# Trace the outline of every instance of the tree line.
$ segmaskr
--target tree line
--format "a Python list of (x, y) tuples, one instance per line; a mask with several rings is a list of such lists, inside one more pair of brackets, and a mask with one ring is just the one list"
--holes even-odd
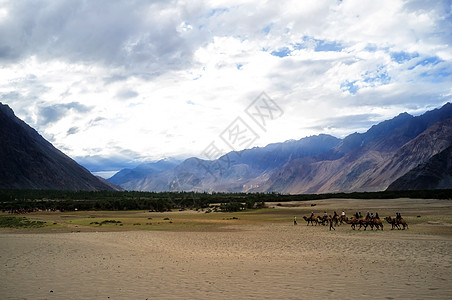
[(343, 193), (309, 194), (290, 195), (274, 193), (233, 193), (165, 192), (116, 191), (70, 191), (48, 190), (0, 190), (0, 207), (2, 211), (18, 209), (69, 210), (137, 210), (167, 211), (174, 209), (197, 209), (206, 208), (213, 204), (218, 204), (223, 211), (233, 211), (263, 207), (265, 202), (276, 202), (301, 201), (336, 198), (375, 199), (415, 198), (428, 199), (452, 199), (452, 189), (448, 190), (401, 191), (365, 192)]

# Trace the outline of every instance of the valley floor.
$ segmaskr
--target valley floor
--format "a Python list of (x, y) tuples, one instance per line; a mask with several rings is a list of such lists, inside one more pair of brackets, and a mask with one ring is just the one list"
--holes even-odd
[[(274, 208), (233, 214), (215, 213), (178, 212), (161, 214), (145, 212), (82, 212), (26, 215), (29, 217), (58, 223), (42, 229), (0, 230), (0, 264), (2, 268), (0, 286), (0, 299), (248, 299), (305, 299), (323, 297), (350, 299), (366, 298), (381, 299), (448, 299), (452, 293), (452, 201), (399, 199), (391, 200), (328, 200), (272, 204)], [(336, 209), (339, 214), (344, 209), (350, 216), (356, 210), (378, 212), (381, 216), (398, 211), (408, 220), (409, 230), (391, 230), (387, 223), (383, 231), (354, 231), (347, 225), (337, 226), (335, 231), (329, 231), (327, 226), (306, 226), (301, 216), (314, 211), (317, 215), (325, 210), (329, 213)], [(103, 220), (107, 218), (121, 220), (122, 227), (114, 223), (103, 226), (92, 224), (86, 220)], [(294, 216), (298, 216), (298, 225), (294, 226), (292, 222)]]

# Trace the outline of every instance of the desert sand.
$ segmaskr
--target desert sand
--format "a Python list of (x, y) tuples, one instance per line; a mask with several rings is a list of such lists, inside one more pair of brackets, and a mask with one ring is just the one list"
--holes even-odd
[[(95, 231), (90, 228), (78, 227), (76, 231), (58, 231), (0, 230), (0, 262), (1, 268), (0, 299), (303, 299), (328, 297), (346, 299), (370, 298), (377, 299), (450, 299), (452, 294), (452, 201), (440, 200), (333, 200), (274, 205), (274, 217), (261, 222), (255, 214), (251, 222), (238, 213), (239, 219), (208, 230), (109, 230)], [(347, 225), (337, 226), (335, 231), (329, 231), (327, 226), (306, 226), (301, 216), (313, 210), (319, 212), (345, 209), (350, 216), (355, 209), (365, 211), (369, 208), (381, 211), (381, 217), (390, 212), (401, 211), (411, 224), (408, 230), (391, 230), (387, 223), (383, 231), (353, 230)], [(209, 214), (209, 218), (224, 219), (222, 213)], [(294, 227), (292, 220), (294, 215), (298, 215), (298, 225)]]

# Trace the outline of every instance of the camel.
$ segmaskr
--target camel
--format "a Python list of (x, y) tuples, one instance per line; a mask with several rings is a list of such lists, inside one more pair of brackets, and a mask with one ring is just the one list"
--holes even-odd
[(383, 230), (383, 221), (382, 223), (381, 219), (377, 218), (374, 218), (372, 221), (374, 226), (375, 226), (377, 230), (379, 229)]
[(340, 223), (339, 224), (340, 219), (339, 215), (336, 215), (332, 217), (334, 224), (334, 226), (338, 226)]
[(361, 221), (362, 226), (364, 226), (364, 230), (366, 230), (369, 225), (372, 231), (375, 227), (376, 230), (380, 229), (383, 230), (383, 225), (382, 221), (378, 218), (376, 218), (366, 217), (365, 219)]
[(357, 229), (360, 229), (362, 225), (361, 222), (362, 220), (355, 217), (353, 217), (349, 219), (345, 222), (348, 224), (351, 224), (351, 227), (354, 231), (356, 227), (359, 223), (360, 227)]
[(374, 229), (374, 226), (377, 230), (381, 228), (383, 231), (383, 226), (382, 221), (378, 218), (364, 217), (360, 217), (358, 220), (358, 224), (360, 224), (360, 227), (357, 229), (361, 229), (363, 226), (365, 231), (369, 225), (372, 231)]
[[(392, 218), (389, 216), (385, 218), (385, 219), (388, 223), (392, 225), (392, 230), (395, 228), (405, 230), (405, 228), (408, 229), (408, 225), (404, 219), (402, 218), (400, 219)], [(402, 225), (402, 228), (399, 226)]]
[(385, 216), (385, 220), (390, 224), (391, 224), (392, 228), (391, 229), (392, 231), (395, 227), (396, 228), (400, 229), (400, 227), (397, 223), (395, 218), (391, 218), (390, 216), (386, 217)]
[(369, 225), (372, 231), (375, 224), (374, 224), (370, 217), (362, 217), (358, 219), (360, 226), (358, 229), (361, 229), (363, 226), (365, 231)]
[(307, 222), (307, 226), (308, 226), (310, 222), (312, 227), (314, 225), (314, 221), (315, 222), (317, 226), (318, 221), (317, 223), (317, 218), (315, 216), (309, 217), (303, 216), (303, 219)]
[(399, 226), (401, 225), (403, 226), (402, 230), (405, 230), (405, 228), (408, 229), (408, 224), (406, 222), (404, 218), (399, 218), (401, 219), (396, 219), (396, 221)]
[(347, 223), (348, 219), (348, 217), (346, 216), (341, 215), (339, 218), (339, 223), (342, 224)]
[(323, 225), (328, 225), (330, 220), (332, 219), (332, 218), (331, 214), (330, 216), (317, 216), (317, 222), (322, 224)]

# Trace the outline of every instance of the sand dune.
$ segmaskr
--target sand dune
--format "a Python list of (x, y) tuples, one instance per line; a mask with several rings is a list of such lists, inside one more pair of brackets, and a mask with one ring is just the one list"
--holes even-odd
[[(403, 231), (352, 231), (349, 226), (337, 227), (337, 231), (330, 231), (324, 226), (313, 227), (302, 224), (295, 226), (289, 222), (255, 225), (236, 225), (218, 232), (178, 232), (138, 231), (104, 232), (52, 233), (0, 233), (0, 262), (2, 267), (0, 293), (1, 299), (255, 299), (302, 299), (322, 297), (353, 299), (368, 297), (379, 299), (449, 299), (452, 294), (452, 234), (446, 234), (424, 234), (421, 227)], [(441, 226), (436, 223), (424, 226)]]

